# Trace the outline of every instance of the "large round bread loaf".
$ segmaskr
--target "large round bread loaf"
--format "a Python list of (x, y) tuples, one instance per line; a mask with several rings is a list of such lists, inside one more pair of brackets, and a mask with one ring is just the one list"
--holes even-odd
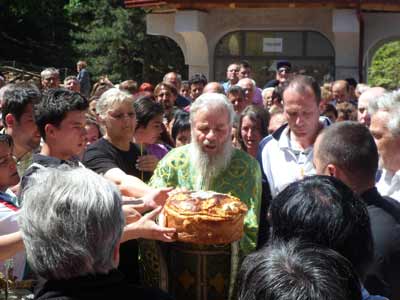
[(208, 191), (206, 192), (203, 191), (199, 192), (182, 192), (176, 193), (168, 198), (164, 207), (165, 226), (177, 229), (177, 241), (188, 242), (198, 244), (224, 244), (239, 240), (243, 234), (243, 226), (244, 220), (247, 210), (247, 206), (236, 197), (230, 195), (217, 193)]

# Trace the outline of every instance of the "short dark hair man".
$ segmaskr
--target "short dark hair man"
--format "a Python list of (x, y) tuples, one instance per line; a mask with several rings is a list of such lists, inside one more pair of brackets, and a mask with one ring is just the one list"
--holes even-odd
[(207, 83), (208, 82), (206, 77), (202, 74), (194, 74), (190, 79), (190, 95), (193, 101), (194, 101), (202, 94), (203, 90)]
[(375, 186), (375, 177), (378, 167), (378, 151), (373, 138), (367, 127), (357, 122), (346, 121), (335, 124), (323, 130), (315, 143), (314, 154), (314, 163), (318, 174), (330, 175), (340, 179), (358, 194), (366, 205), (371, 222), (371, 228), (374, 241), (375, 258), (372, 267), (367, 274), (365, 285), (368, 291), (385, 296), (391, 299), (396, 299), (400, 297), (400, 277), (397, 266), (400, 265), (400, 212), (399, 205), (395, 200), (383, 198), (378, 192)]
[(234, 85), (229, 88), (226, 93), (227, 97), (233, 106), (235, 113), (239, 116), (241, 112), (245, 109), (247, 104), (245, 100), (245, 93), (243, 89), (239, 86), (238, 85)]
[[(323, 127), (329, 125), (330, 121), (327, 119), (320, 118), (319, 104), (321, 100), (321, 91), (319, 85), (315, 79), (310, 76), (299, 75), (294, 77), (283, 85), (283, 103), (284, 115), (287, 122), (273, 133), (262, 140), (259, 146), (258, 159), (260, 163), (263, 177), (263, 199), (262, 204), (266, 208), (261, 210), (261, 213), (265, 212), (272, 197), (276, 196), (282, 189), (292, 182), (301, 179), (305, 176), (315, 174), (315, 170), (312, 163), (313, 153), (313, 145), (318, 134)], [(265, 220), (264, 216), (261, 216), (261, 227), (260, 231), (259, 244), (265, 243), (266, 238), (262, 234), (269, 232), (262, 225)]]
[(165, 74), (163, 78), (163, 82), (169, 83), (175, 87), (177, 91), (177, 96), (174, 105), (180, 108), (184, 108), (189, 105), (190, 105), (191, 101), (180, 94), (181, 87), (182, 83), (182, 77), (179, 73), (173, 72), (168, 72), (170, 73)]
[[(42, 100), (37, 106), (35, 112), (35, 120), (44, 142), (40, 153), (33, 156), (33, 164), (29, 167), (22, 180), (23, 191), (21, 199), (24, 199), (24, 188), (29, 182), (31, 177), (39, 170), (49, 167), (57, 167), (61, 165), (78, 166), (83, 166), (80, 162), (77, 157), (83, 150), (86, 145), (86, 132), (85, 128), (86, 120), (86, 113), (88, 106), (88, 102), (81, 94), (65, 89), (50, 89), (43, 96)], [(135, 262), (135, 249), (136, 241), (131, 240), (121, 246), (121, 257), (122, 265)], [(157, 227), (156, 223), (152, 228), (146, 228), (145, 224), (139, 222), (137, 230), (139, 237), (148, 237), (150, 234), (153, 238), (157, 238)], [(130, 255), (129, 260), (125, 260), (127, 251)], [(138, 272), (138, 268), (131, 270), (133, 274)], [(143, 227), (148, 230), (143, 230)]]
[(17, 166), (20, 177), (32, 162), (32, 154), (35, 149), (37, 149), (40, 143), (40, 135), (37, 127), (34, 121), (34, 106), (41, 100), (41, 95), (38, 89), (31, 85), (21, 84), (15, 84), (8, 87), (3, 96), (2, 107), (3, 123), (5, 128), (5, 132), (11, 136), (14, 142), (13, 153), (17, 160)]
[(88, 102), (81, 94), (65, 89), (50, 89), (44, 92), (42, 99), (35, 108), (34, 116), (37, 127), (44, 142), (41, 149), (40, 153), (34, 154), (32, 158), (32, 164), (26, 171), (22, 179), (22, 189), (27, 182), (30, 176), (39, 169), (47, 167), (56, 167), (63, 164), (67, 164), (77, 166), (79, 163), (78, 154), (82, 152), (85, 146), (86, 129), (85, 131), (86, 117), (85, 115), (88, 107)]
[(239, 291), (238, 300), (300, 300), (323, 299), (348, 300), (361, 300), (361, 287), (358, 277), (349, 261), (337, 252), (327, 248), (297, 240), (292, 240), (288, 242), (274, 242), (269, 246), (247, 256), (242, 265), (238, 281)]
[(338, 252), (347, 258), (353, 265), (359, 277), (363, 280), (373, 258), (373, 243), (369, 218), (365, 205), (354, 192), (338, 179), (327, 176), (310, 176), (289, 185), (272, 200), (269, 212), (271, 228), (271, 241), (278, 240), (288, 241), (294, 238), (328, 247)]
[(321, 129), (329, 123), (325, 120), (320, 120), (320, 116), (319, 105), (321, 97), (320, 87), (314, 78), (300, 75), (295, 77), (284, 86), (283, 95), (283, 102), (284, 114), (288, 122), (273, 134), (263, 139), (260, 144), (259, 158), (264, 178), (268, 182), (271, 194), (274, 196), (278, 193), (288, 184), (303, 177), (314, 173), (312, 158), (313, 153), (312, 149), (316, 138)]

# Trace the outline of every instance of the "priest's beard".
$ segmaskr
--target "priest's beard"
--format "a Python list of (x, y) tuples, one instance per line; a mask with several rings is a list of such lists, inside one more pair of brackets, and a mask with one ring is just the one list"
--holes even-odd
[(206, 153), (202, 150), (201, 146), (192, 135), (192, 141), (190, 149), (191, 160), (196, 171), (198, 175), (197, 179), (196, 177), (195, 188), (197, 190), (207, 190), (211, 189), (211, 185), (214, 178), (227, 168), (231, 160), (233, 152), (232, 140), (229, 135), (224, 145), (221, 152), (213, 155), (212, 156)]

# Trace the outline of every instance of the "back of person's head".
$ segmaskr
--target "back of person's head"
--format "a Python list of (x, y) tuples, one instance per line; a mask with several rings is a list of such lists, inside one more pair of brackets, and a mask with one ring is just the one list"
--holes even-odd
[(136, 128), (142, 127), (145, 128), (153, 118), (154, 118), (161, 115), (162, 116), (164, 112), (163, 106), (159, 103), (154, 101), (152, 97), (147, 96), (143, 96), (134, 101), (134, 107), (136, 115)]
[(35, 122), (38, 127), (40, 134), (44, 140), (46, 139), (45, 128), (46, 124), (51, 124), (57, 127), (59, 126), (66, 116), (68, 112), (77, 111), (86, 111), (89, 105), (87, 100), (80, 94), (66, 89), (59, 88), (57, 89), (50, 89), (43, 93), (42, 99), (35, 108)]
[(133, 94), (137, 93), (138, 89), (138, 85), (136, 81), (132, 80), (128, 80), (121, 82), (119, 86), (119, 89), (130, 93), (133, 95)]
[(190, 83), (190, 85), (195, 84), (202, 84), (204, 86), (209, 82), (204, 74), (197, 73), (197, 74), (192, 75), (189, 81)]
[(358, 83), (355, 78), (351, 77), (347, 78), (345, 80), (348, 84), (350, 86), (354, 88), (355, 89)]
[(348, 184), (354, 189), (363, 191), (367, 185), (374, 185), (375, 177), (378, 167), (378, 160), (379, 158), (376, 144), (373, 137), (367, 127), (357, 122), (343, 121), (332, 125), (324, 129), (318, 139), (318, 144), (317, 151), (314, 155), (319, 161), (323, 165), (333, 164), (338, 167), (344, 172), (349, 182)]
[(42, 79), (43, 79), (49, 76), (59, 76), (59, 70), (53, 67), (51, 67), (44, 69), (40, 74)]
[(78, 81), (77, 77), (73, 75), (69, 75), (71, 76), (67, 76), (64, 80), (64, 85), (70, 80), (74, 80)]
[(306, 90), (307, 89), (311, 89), (313, 92), (315, 96), (318, 106), (321, 100), (321, 91), (320, 87), (318, 83), (312, 76), (302, 75), (298, 75), (293, 77), (289, 80), (284, 82), (282, 96), (288, 89), (292, 89), (295, 91), (300, 94), (304, 94)]
[(226, 94), (227, 96), (232, 95), (238, 96), (243, 99), (244, 99), (245, 95), (245, 93), (241, 86), (236, 85), (232, 85), (227, 91)]
[[(34, 85), (26, 84), (14, 84), (5, 90), (3, 96), (1, 109), (4, 120), (8, 114), (12, 114), (16, 121), (19, 122), (23, 113), (24, 113), (26, 109), (29, 104), (35, 105), (40, 102), (41, 96), (40, 91)], [(3, 122), (5, 127), (7, 127), (7, 122)]]
[(373, 256), (373, 244), (368, 213), (362, 200), (348, 187), (338, 179), (328, 176), (311, 176), (295, 182), (288, 186), (273, 199), (270, 206), (269, 216), (272, 229), (271, 234), (273, 241), (278, 239), (286, 241), (296, 238), (330, 248), (345, 256), (353, 265), (359, 276), (363, 279)]
[(24, 205), (20, 212), (19, 221), (20, 226), (29, 264), (33, 271), (45, 279), (68, 279), (89, 274), (106, 273), (117, 266), (118, 260), (117, 250), (124, 224), (123, 214), (121, 208), (121, 196), (116, 186), (108, 180), (86, 168), (77, 168), (73, 169), (64, 167), (56, 169), (52, 168), (40, 169), (30, 177), (21, 195)]
[(222, 85), (223, 84), (221, 84), (217, 82), (209, 82), (204, 86), (203, 93), (207, 93), (211, 92), (212, 93), (216, 93), (225, 94), (225, 91)]
[(139, 88), (139, 92), (148, 92), (153, 93), (154, 91), (154, 86), (152, 84), (145, 82), (141, 84)]
[(114, 87), (112, 83), (106, 78), (102, 77), (94, 84), (90, 95), (92, 97), (100, 98), (104, 92), (105, 93), (108, 90)]
[(350, 262), (334, 250), (313, 244), (305, 243), (295, 240), (286, 242), (277, 241), (264, 248), (247, 256), (242, 265), (239, 275), (238, 285), (239, 291), (239, 300), (335, 300), (361, 300), (361, 288), (359, 279)]
[(282, 102), (283, 88), (280, 86), (275, 86), (272, 94), (272, 98), (275, 104), (275, 102), (281, 103)]

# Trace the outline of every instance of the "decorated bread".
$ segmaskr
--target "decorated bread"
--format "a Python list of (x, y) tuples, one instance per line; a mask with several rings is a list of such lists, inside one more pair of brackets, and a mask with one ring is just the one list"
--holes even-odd
[(224, 244), (233, 242), (239, 240), (243, 234), (243, 228), (244, 218), (247, 212), (247, 206), (236, 197), (230, 195), (217, 193), (209, 191), (192, 192), (187, 191), (174, 194), (168, 198), (164, 207), (165, 224), (167, 227), (176, 228), (178, 241), (200, 244)]

